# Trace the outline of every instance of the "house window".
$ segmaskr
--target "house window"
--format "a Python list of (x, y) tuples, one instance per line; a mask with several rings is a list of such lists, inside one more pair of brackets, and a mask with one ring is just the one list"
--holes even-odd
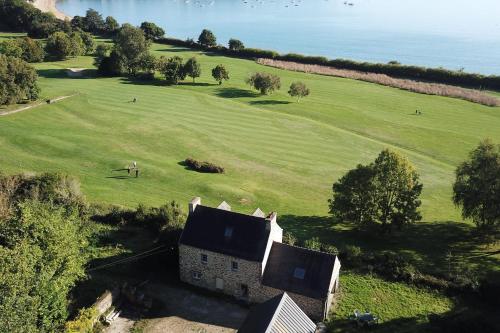
[(234, 228), (232, 227), (226, 227), (225, 230), (224, 235), (226, 239), (230, 239), (232, 236)]
[(195, 280), (200, 280), (202, 276), (201, 272), (193, 271), (192, 274), (192, 278)]
[(232, 271), (238, 271), (238, 262), (232, 261), (231, 263), (231, 267)]
[(305, 269), (301, 268), (297, 268), (299, 267), (295, 268), (293, 276), (295, 277), (293, 278), (301, 279), (303, 280), (305, 276)]
[(207, 254), (201, 254), (201, 263), (203, 264), (207, 264), (208, 262), (208, 258)]

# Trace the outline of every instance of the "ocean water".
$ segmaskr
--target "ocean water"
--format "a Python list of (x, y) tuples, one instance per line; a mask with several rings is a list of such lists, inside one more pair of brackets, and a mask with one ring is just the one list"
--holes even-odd
[(486, 74), (500, 74), (500, 0), (251, 0), (61, 0), (56, 4), (60, 10), (70, 15), (84, 15), (88, 8), (96, 9), (105, 16), (111, 15), (121, 23), (127, 22), (137, 25), (144, 21), (151, 21), (163, 27), (169, 36), (184, 39), (197, 38), (202, 29), (206, 28), (215, 32), (219, 44), (226, 44), (230, 37), (242, 40), (247, 47), (270, 49), (285, 53), (289, 52), (383, 63), (394, 60), (407, 64), (446, 68)]

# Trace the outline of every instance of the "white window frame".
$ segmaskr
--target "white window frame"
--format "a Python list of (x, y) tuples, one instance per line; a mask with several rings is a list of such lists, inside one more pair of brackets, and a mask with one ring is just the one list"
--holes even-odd
[(193, 271), (192, 274), (192, 278), (197, 281), (201, 280), (202, 276), (202, 273), (197, 271)]
[[(207, 265), (208, 263), (208, 255), (204, 253), (201, 253), (200, 258), (202, 264)], [(204, 259), (205, 257), (205, 261)]]
[[(239, 263), (236, 261), (231, 261), (231, 269), (233, 272), (237, 272), (239, 269)], [(235, 264), (237, 265), (234, 265)]]

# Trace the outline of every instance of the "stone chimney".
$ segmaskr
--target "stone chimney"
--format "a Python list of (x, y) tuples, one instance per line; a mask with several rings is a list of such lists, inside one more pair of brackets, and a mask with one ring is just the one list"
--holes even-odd
[(272, 223), (276, 223), (277, 221), (277, 214), (276, 212), (272, 212), (265, 218), (268, 220)]
[(227, 202), (223, 201), (222, 201), (217, 208), (218, 209), (229, 211), (231, 211), (231, 207)]
[(196, 206), (201, 204), (201, 199), (200, 197), (196, 197), (192, 199), (189, 204), (189, 214), (193, 213), (195, 211), (196, 207)]

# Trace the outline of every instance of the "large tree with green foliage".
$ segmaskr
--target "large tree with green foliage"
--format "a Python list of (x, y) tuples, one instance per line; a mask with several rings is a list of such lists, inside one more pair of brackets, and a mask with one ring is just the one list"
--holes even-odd
[(115, 34), (118, 30), (120, 26), (118, 22), (115, 18), (111, 16), (107, 16), (105, 20), (104, 27), (104, 32), (109, 35), (111, 35)]
[(456, 170), (456, 178), (453, 188), (453, 200), (456, 205), (462, 207), (462, 214), (464, 218), (472, 219), (479, 228), (497, 233), (499, 232), (500, 224), (500, 145), (496, 144), (489, 140), (483, 140), (477, 148), (470, 152), (469, 159), (460, 164)]
[(235, 51), (239, 51), (245, 48), (243, 42), (237, 39), (235, 39), (231, 38), (228, 43), (229, 49)]
[(185, 74), (193, 79), (193, 82), (195, 82), (195, 79), (201, 75), (201, 66), (195, 57), (192, 57), (187, 60), (184, 66), (184, 70)]
[(162, 37), (165, 35), (165, 31), (154, 23), (150, 22), (142, 22), (140, 28), (144, 32), (145, 36), (148, 40), (154, 40)]
[(219, 83), (220, 86), (222, 84), (223, 80), (229, 80), (229, 74), (226, 68), (221, 63), (214, 68), (212, 70), (212, 74), (213, 78)]
[(0, 176), (0, 330), (11, 333), (24, 332), (57, 332), (61, 330), (68, 316), (69, 292), (84, 274), (84, 262), (83, 249), (86, 245), (86, 234), (82, 221), (84, 202), (77, 182), (71, 178), (56, 174), (45, 174), (37, 176), (16, 175), (12, 176)]
[(73, 46), (74, 47), (76, 43), (65, 33), (60, 31), (52, 34), (47, 38), (46, 45), (45, 49), (48, 55), (58, 60), (63, 60), (74, 54)]
[(23, 50), (19, 43), (16, 39), (8, 39), (0, 43), (0, 54), (3, 54), (7, 56), (12, 57), (21, 58), (23, 54)]
[(406, 158), (395, 152), (386, 149), (382, 151), (374, 162), (366, 166), (358, 165), (356, 169), (351, 170), (333, 185), (333, 197), (330, 201), (330, 212), (338, 219), (356, 223), (360, 225), (368, 225), (374, 223), (380, 223), (385, 231), (390, 231), (393, 226), (400, 227), (404, 225), (413, 223), (422, 219), (418, 209), (421, 204), (419, 199), (422, 189), (418, 174)]
[(85, 31), (97, 34), (103, 31), (105, 26), (105, 23), (100, 13), (93, 9), (88, 9), (86, 13), (86, 15), (83, 22), (84, 22), (84, 29)]
[(184, 80), (186, 76), (183, 63), (183, 58), (176, 56), (167, 59), (162, 56), (158, 61), (158, 68), (161, 73), (165, 76), (166, 81), (170, 84), (177, 84), (180, 80)]
[(129, 72), (129, 74), (135, 75), (140, 68), (140, 62), (143, 57), (148, 54), (150, 43), (146, 38), (142, 30), (129, 24), (124, 24), (116, 36), (115, 41), (115, 47), (114, 49), (123, 60), (125, 69)]
[(211, 48), (209, 47), (214, 47), (217, 45), (216, 40), (216, 38), (212, 31), (205, 29), (204, 29), (199, 36), (198, 41), (199, 44), (205, 47)]
[(259, 91), (263, 95), (271, 94), (273, 91), (281, 89), (281, 82), (279, 77), (273, 74), (265, 73), (261, 73), (257, 72), (250, 76), (246, 81), (250, 86)]
[(17, 40), (23, 51), (22, 55), (22, 59), (30, 63), (40, 62), (44, 61), (45, 53), (42, 42), (37, 40), (34, 40), (28, 37), (17, 39)]
[(37, 99), (40, 91), (37, 82), (38, 77), (35, 69), (30, 65), (24, 61), (18, 58), (10, 57), (0, 54), (0, 105), (17, 103), (28, 100), (31, 101)]

